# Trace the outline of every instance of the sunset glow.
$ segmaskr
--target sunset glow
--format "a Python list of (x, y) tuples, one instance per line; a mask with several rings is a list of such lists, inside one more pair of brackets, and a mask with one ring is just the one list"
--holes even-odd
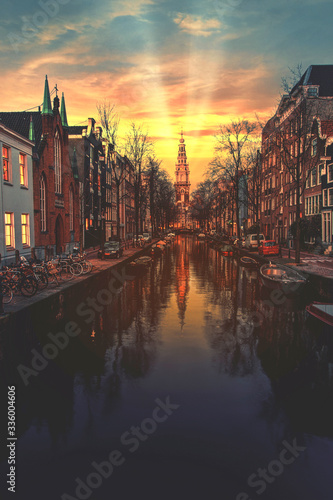
[[(329, 22), (332, 3), (327, 0), (303, 0), (301, 11), (299, 2), (282, 0), (278, 5), (274, 1), (215, 0), (204, 3), (194, 0), (184, 2), (153, 0), (102, 1), (97, 4), (89, 0), (56, 0), (31, 3), (20, 0), (13, 2), (5, 1), (1, 24), (1, 64), (2, 70), (1, 111), (23, 111), (42, 104), (44, 80), (47, 73), (51, 89), (57, 84), (59, 91), (65, 93), (68, 120), (70, 125), (85, 123), (88, 117), (97, 117), (96, 102), (106, 99), (115, 104), (120, 117), (120, 135), (124, 136), (131, 121), (144, 123), (155, 142), (156, 155), (163, 160), (163, 165), (173, 177), (180, 129), (183, 127), (191, 173), (192, 188), (198, 183), (214, 153), (214, 138), (218, 125), (237, 117), (255, 118), (255, 113), (266, 117), (276, 106), (279, 95), (281, 77), (287, 74), (290, 66), (331, 63), (329, 52), (323, 50), (326, 45), (325, 36), (332, 38)], [(314, 18), (320, 27), (320, 36), (313, 44), (313, 22)]]

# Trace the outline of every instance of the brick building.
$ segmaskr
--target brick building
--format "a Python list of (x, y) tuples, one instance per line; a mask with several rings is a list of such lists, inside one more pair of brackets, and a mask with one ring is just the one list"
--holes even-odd
[(109, 213), (107, 209), (106, 201), (109, 197), (107, 190), (111, 188), (107, 185), (107, 174), (104, 147), (101, 127), (97, 127), (94, 118), (88, 118), (88, 125), (80, 126), (72, 126), (68, 128), (69, 146), (69, 151), (72, 162), (77, 168), (80, 186), (80, 210), (81, 238), (84, 248), (95, 246), (99, 246), (105, 237), (104, 233), (106, 225), (110, 222), (107, 218)]
[(43, 104), (42, 109), (34, 112), (0, 112), (0, 120), (8, 127), (35, 143), (33, 150), (33, 187), (34, 209), (35, 247), (36, 257), (43, 258), (49, 255), (70, 252), (79, 242), (79, 185), (77, 175), (73, 170), (70, 160), (68, 146), (68, 127), (64, 95), (62, 95), (61, 108), (59, 98), (57, 94), (58, 88), (54, 89), (55, 95), (52, 109), (48, 81), (46, 76), (45, 82)]
[(321, 213), (322, 207), (321, 195), (322, 187), (321, 183), (323, 168), (327, 161), (326, 150), (327, 133), (330, 129), (330, 123), (333, 117), (333, 65), (322, 65), (318, 66), (310, 66), (288, 95), (283, 96), (275, 114), (266, 124), (262, 133), (262, 140), (261, 161), (262, 167), (260, 221), (262, 231), (267, 237), (293, 244), (290, 228), (299, 213), (300, 218)]

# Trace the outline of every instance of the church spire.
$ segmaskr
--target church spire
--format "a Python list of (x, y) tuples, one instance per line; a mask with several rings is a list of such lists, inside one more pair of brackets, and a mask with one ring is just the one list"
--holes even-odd
[(47, 74), (45, 80), (44, 93), (43, 104), (42, 115), (53, 115), (53, 113), (51, 103), (49, 88), (47, 76)]
[(61, 111), (60, 113), (62, 125), (64, 128), (68, 128), (67, 116), (65, 103), (64, 94), (62, 91), (61, 107)]
[(33, 120), (32, 115), (30, 115), (29, 133), (29, 139), (30, 141), (35, 142), (35, 132)]

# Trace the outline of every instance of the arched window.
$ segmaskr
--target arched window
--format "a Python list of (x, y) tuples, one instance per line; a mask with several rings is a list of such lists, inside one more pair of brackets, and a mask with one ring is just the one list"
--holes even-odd
[(57, 129), (55, 134), (54, 141), (54, 158), (55, 180), (55, 192), (59, 194), (61, 194), (62, 190), (61, 179), (62, 175), (61, 168), (61, 146), (59, 134), (58, 130)]
[(184, 202), (185, 200), (185, 192), (182, 188), (181, 193), (181, 202)]
[(46, 231), (46, 192), (45, 179), (43, 175), (42, 175), (40, 179), (40, 204), (41, 224), (41, 231), (44, 232)]
[(74, 197), (73, 188), (74, 187), (70, 186), (69, 195), (69, 227), (70, 231), (73, 231), (74, 229)]

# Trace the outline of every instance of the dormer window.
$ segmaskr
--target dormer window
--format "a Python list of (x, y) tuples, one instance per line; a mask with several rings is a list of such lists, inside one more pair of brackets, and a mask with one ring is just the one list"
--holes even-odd
[(307, 91), (308, 98), (309, 97), (318, 97), (318, 87), (309, 87)]

